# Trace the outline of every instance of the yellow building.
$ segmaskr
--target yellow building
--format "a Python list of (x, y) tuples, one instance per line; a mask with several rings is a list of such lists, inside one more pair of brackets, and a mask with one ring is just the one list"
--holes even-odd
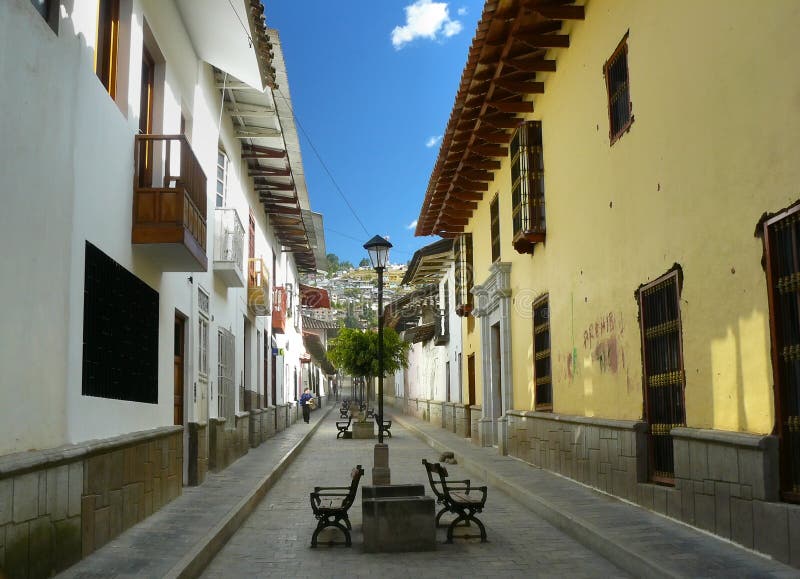
[(474, 440), (793, 563), (800, 559), (789, 538), (800, 499), (800, 327), (797, 294), (800, 283), (800, 241), (795, 203), (800, 199), (800, 83), (795, 55), (800, 54), (800, 3), (790, 0), (772, 2), (592, 0), (583, 5), (519, 0), (487, 0), (419, 217), (416, 234), (456, 238), (457, 308), (462, 314), (464, 399), (471, 402)]

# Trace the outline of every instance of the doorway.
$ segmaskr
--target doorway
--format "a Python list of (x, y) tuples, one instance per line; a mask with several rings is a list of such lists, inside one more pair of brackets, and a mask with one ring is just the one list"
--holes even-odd
[(471, 406), (475, 405), (476, 401), (476, 381), (475, 358), (475, 354), (469, 354), (467, 358), (467, 367), (468, 389), (468, 405)]
[(243, 407), (244, 411), (250, 411), (253, 407), (253, 398), (251, 372), (251, 360), (252, 356), (251, 349), (251, 324), (245, 315), (244, 320), (244, 328), (243, 345), (244, 351), (243, 382), (242, 386), (243, 392)]
[(174, 325), (174, 394), (173, 405), (174, 425), (184, 425), (185, 421), (184, 404), (185, 346), (185, 317), (176, 311)]
[[(498, 425), (497, 420), (501, 417), (503, 412), (502, 403), (502, 369), (500, 335), (500, 323), (491, 326), (491, 390), (490, 395), (491, 411), (489, 415), (492, 420), (492, 437), (493, 445), (497, 445), (498, 437)], [(484, 408), (484, 417), (487, 414)]]

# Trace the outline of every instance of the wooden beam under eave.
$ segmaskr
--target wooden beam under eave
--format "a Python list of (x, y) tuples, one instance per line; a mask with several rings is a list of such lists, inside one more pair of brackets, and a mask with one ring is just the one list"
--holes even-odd
[(250, 177), (290, 177), (292, 173), (290, 168), (278, 168), (274, 169), (262, 167), (257, 168), (259, 169), (253, 169), (248, 172)]
[(439, 213), (444, 213), (452, 209), (474, 211), (478, 205), (477, 201), (467, 201), (459, 199), (453, 197), (449, 197), (447, 204), (443, 210)]
[(525, 72), (556, 72), (556, 60), (547, 60), (537, 56), (535, 57), (527, 57), (512, 58), (505, 60), (503, 64)]
[(465, 179), (459, 179), (454, 182), (454, 190), (460, 188), (466, 191), (478, 191), (485, 192), (489, 190), (489, 186), (488, 183), (480, 182), (469, 181)]
[(544, 94), (544, 82), (526, 81), (514, 81), (499, 79), (495, 81), (496, 85), (507, 90), (520, 94)]
[(468, 179), (472, 181), (486, 181), (488, 182), (493, 180), (493, 175), (490, 171), (472, 170), (467, 168), (463, 168), (459, 174)]
[(533, 10), (537, 12), (546, 18), (560, 20), (585, 20), (585, 13), (584, 6), (580, 5), (551, 5), (536, 5), (532, 6)]
[(453, 190), (448, 194), (448, 198), (454, 198), (461, 201), (479, 201), (483, 199), (483, 194), (478, 192), (460, 191)]
[(504, 157), (508, 155), (508, 147), (499, 146), (493, 145), (482, 145), (476, 144), (471, 147), (471, 151), (483, 156), (492, 157)]
[(570, 43), (568, 34), (522, 34), (514, 39), (536, 48), (568, 48)]
[(516, 113), (528, 113), (533, 112), (534, 109), (533, 102), (529, 101), (487, 101), (487, 106), (494, 108), (503, 112)]
[(490, 144), (498, 144), (502, 145), (510, 143), (512, 135), (504, 132), (490, 129), (480, 129), (474, 133), (477, 137)]
[(464, 106), (465, 109), (480, 108), (485, 98), (485, 94), (480, 94), (470, 98), (465, 101)]
[(257, 191), (292, 191), (296, 188), (294, 184), (276, 184), (262, 183), (256, 182), (254, 185), (254, 189)]
[(474, 169), (480, 169), (484, 170), (493, 171), (499, 170), (501, 166), (501, 162), (490, 159), (485, 159), (472, 157), (468, 157), (468, 158), (464, 160), (464, 165), (470, 167)]

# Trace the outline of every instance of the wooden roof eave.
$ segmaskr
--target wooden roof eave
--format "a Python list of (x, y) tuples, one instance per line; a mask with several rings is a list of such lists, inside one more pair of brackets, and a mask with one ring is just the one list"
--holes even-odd
[[(493, 170), (501, 163), (491, 157), (506, 156), (509, 151), (499, 143), (481, 143), (481, 127), (485, 124), (496, 129), (512, 129), (519, 124), (515, 114), (531, 112), (534, 104), (524, 95), (541, 94), (545, 88), (541, 82), (521, 79), (517, 72), (555, 72), (555, 61), (543, 58), (546, 48), (569, 47), (569, 34), (550, 34), (560, 29), (562, 19), (584, 19), (583, 6), (572, 6), (570, 1), (542, 2), (538, 0), (511, 1), (503, 4), (507, 8), (501, 16), (497, 2), (487, 3), (476, 34), (460, 84), (455, 106), (451, 114), (435, 167), (439, 169), (446, 164), (457, 168), (443, 180), (435, 169), (430, 182), (436, 182), (436, 188), (429, 187), (424, 200), (415, 235), (427, 235), (438, 232), (439, 223), (449, 208), (448, 200), (461, 171), (487, 161), (494, 162), (490, 168), (484, 165), (478, 169)], [(463, 148), (463, 135), (459, 135), (458, 144), (454, 151), (452, 146), (457, 127), (462, 132), (472, 127), (472, 131), (467, 146)], [(436, 215), (429, 215), (432, 201), (441, 197), (444, 192), (445, 203), (435, 205)], [(521, 45), (525, 51), (523, 56), (512, 50)], [(504, 99), (499, 91), (519, 96)], [(488, 81), (490, 86), (484, 95), (479, 94)], [(474, 160), (474, 153), (490, 159)], [(507, 11), (515, 9), (516, 17), (510, 18)], [(479, 107), (477, 100), (481, 95), (484, 99)], [(485, 134), (500, 133), (485, 129)], [(453, 156), (460, 157), (456, 165)], [(486, 109), (495, 109), (488, 115)]]

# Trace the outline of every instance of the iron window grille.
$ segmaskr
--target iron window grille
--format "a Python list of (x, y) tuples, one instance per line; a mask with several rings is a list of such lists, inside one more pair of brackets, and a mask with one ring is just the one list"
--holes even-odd
[(535, 394), (535, 409), (539, 411), (553, 411), (551, 359), (550, 321), (549, 308), (549, 297), (546, 295), (533, 302), (533, 343)]
[(800, 502), (800, 207), (795, 207), (770, 219), (764, 223), (763, 229), (767, 260), (767, 275), (775, 398), (776, 427), (779, 443), (781, 496), (786, 501)]
[(542, 125), (540, 121), (529, 121), (520, 126), (512, 139), (510, 147), (512, 193), (512, 212), (513, 246), (518, 253), (533, 253), (535, 244), (545, 240), (545, 206), (544, 199), (545, 191), (542, 138)]
[(158, 402), (158, 347), (159, 297), (158, 293), (92, 244), (87, 241), (85, 251), (82, 381), (82, 395), (154, 404)]
[(630, 100), (627, 39), (627, 32), (616, 49), (604, 66), (604, 72), (608, 97), (609, 125), (609, 138), (612, 145), (629, 129), (634, 119), (632, 112), (632, 105)]
[(492, 262), (497, 262), (500, 258), (500, 232), (499, 209), (499, 196), (495, 195), (490, 205), (490, 230), (491, 254)]
[(223, 328), (219, 328), (218, 335), (218, 416), (226, 419), (226, 429), (235, 429), (235, 343), (234, 334)]
[(198, 321), (198, 379), (202, 386), (201, 391), (205, 393), (205, 388), (208, 384), (209, 364), (209, 296), (202, 288), (198, 288), (198, 308), (199, 312)]
[(670, 431), (674, 428), (686, 425), (684, 392), (685, 384), (682, 344), (682, 329), (680, 311), (680, 293), (682, 281), (679, 270), (675, 270), (644, 286), (638, 290), (643, 360), (643, 378), (645, 419), (649, 426), (648, 447), (650, 478), (655, 483), (674, 484), (674, 464), (673, 441)]
[(472, 237), (472, 233), (463, 233), (455, 241), (454, 247), (455, 269), (455, 278), (454, 287), (456, 311), (457, 315), (462, 316), (468, 316), (473, 308), (473, 296), (471, 291), (473, 286), (473, 268), (472, 264), (473, 258)]

